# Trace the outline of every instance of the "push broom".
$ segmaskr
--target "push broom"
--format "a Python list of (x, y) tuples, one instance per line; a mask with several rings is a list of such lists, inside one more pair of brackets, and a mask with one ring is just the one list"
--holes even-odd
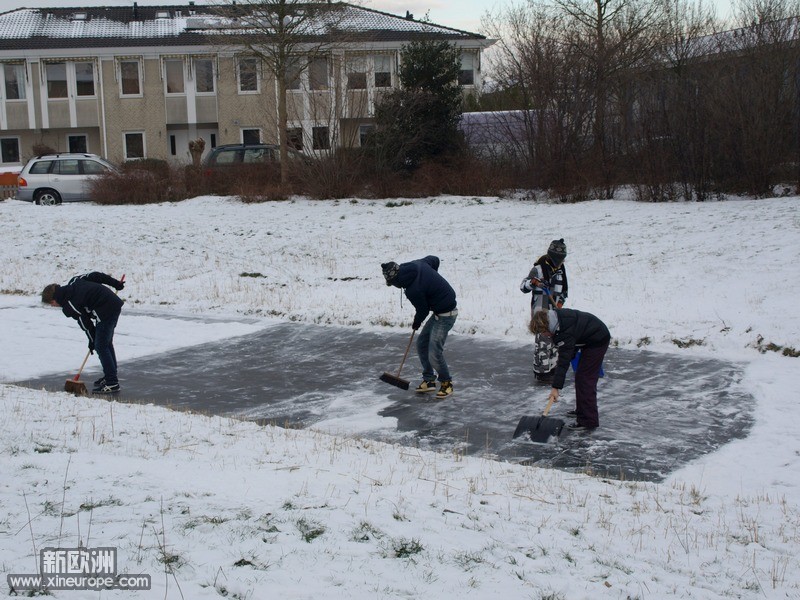
[(380, 376), (380, 380), (405, 390), (409, 390), (409, 381), (400, 378), (401, 371), (408, 354), (415, 335), (415, 330), (412, 330), (411, 336), (407, 347), (399, 368), (396, 375), (386, 372), (385, 372)]
[[(66, 380), (64, 388), (66, 392), (72, 393), (76, 395), (86, 395), (88, 392), (87, 388), (84, 382), (79, 379), (91, 353), (91, 349), (87, 353), (76, 375), (72, 378)], [(123, 274), (119, 282), (124, 282), (126, 276)]]

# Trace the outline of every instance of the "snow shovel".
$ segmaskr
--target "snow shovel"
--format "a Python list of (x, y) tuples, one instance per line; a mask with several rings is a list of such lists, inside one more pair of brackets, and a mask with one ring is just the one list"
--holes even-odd
[(539, 443), (544, 443), (548, 442), (550, 438), (559, 436), (565, 424), (563, 420), (556, 418), (547, 417), (554, 401), (551, 397), (542, 415), (540, 416), (523, 416), (520, 420), (514, 433), (512, 438), (516, 438), (528, 431), (531, 441)]
[(380, 380), (405, 390), (409, 390), (409, 381), (400, 378), (400, 373), (408, 354), (415, 335), (415, 330), (412, 330), (412, 334), (396, 375), (386, 372), (385, 372), (380, 376)]

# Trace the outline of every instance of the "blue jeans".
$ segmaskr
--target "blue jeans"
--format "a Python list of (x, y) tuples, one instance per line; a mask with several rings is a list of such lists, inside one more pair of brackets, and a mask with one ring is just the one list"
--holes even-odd
[(439, 381), (451, 381), (451, 376), (444, 355), (443, 350), (446, 339), (456, 320), (457, 315), (442, 317), (433, 314), (424, 325), (417, 341), (417, 349), (423, 372), (422, 376), (425, 381), (435, 380), (437, 372)]
[(110, 319), (98, 322), (95, 329), (95, 349), (102, 366), (106, 383), (112, 385), (118, 383), (117, 362), (113, 342), (114, 331), (119, 317), (117, 316)]

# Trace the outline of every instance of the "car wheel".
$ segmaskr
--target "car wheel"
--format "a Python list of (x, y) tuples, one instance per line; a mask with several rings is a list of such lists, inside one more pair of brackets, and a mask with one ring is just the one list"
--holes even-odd
[(46, 205), (51, 206), (61, 204), (62, 198), (57, 191), (49, 189), (37, 191), (34, 197), (34, 203), (40, 205)]

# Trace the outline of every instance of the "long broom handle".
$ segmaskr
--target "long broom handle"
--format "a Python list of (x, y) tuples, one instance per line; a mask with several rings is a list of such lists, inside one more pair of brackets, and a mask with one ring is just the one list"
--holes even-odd
[(73, 381), (77, 381), (76, 382), (80, 380), (80, 376), (85, 366), (90, 355), (91, 351), (87, 351), (86, 355), (77, 373), (73, 379)]
[(410, 350), (414, 337), (416, 330), (412, 330), (412, 333), (399, 368), (397, 373), (397, 377), (399, 379), (402, 368)]
[[(86, 352), (87, 353), (77, 373), (73, 379), (76, 382), (80, 380), (80, 376), (86, 364), (91, 353), (91, 350)], [(125, 274), (124, 273), (119, 281), (124, 282), (125, 278)], [(118, 294), (118, 290), (114, 293)]]

